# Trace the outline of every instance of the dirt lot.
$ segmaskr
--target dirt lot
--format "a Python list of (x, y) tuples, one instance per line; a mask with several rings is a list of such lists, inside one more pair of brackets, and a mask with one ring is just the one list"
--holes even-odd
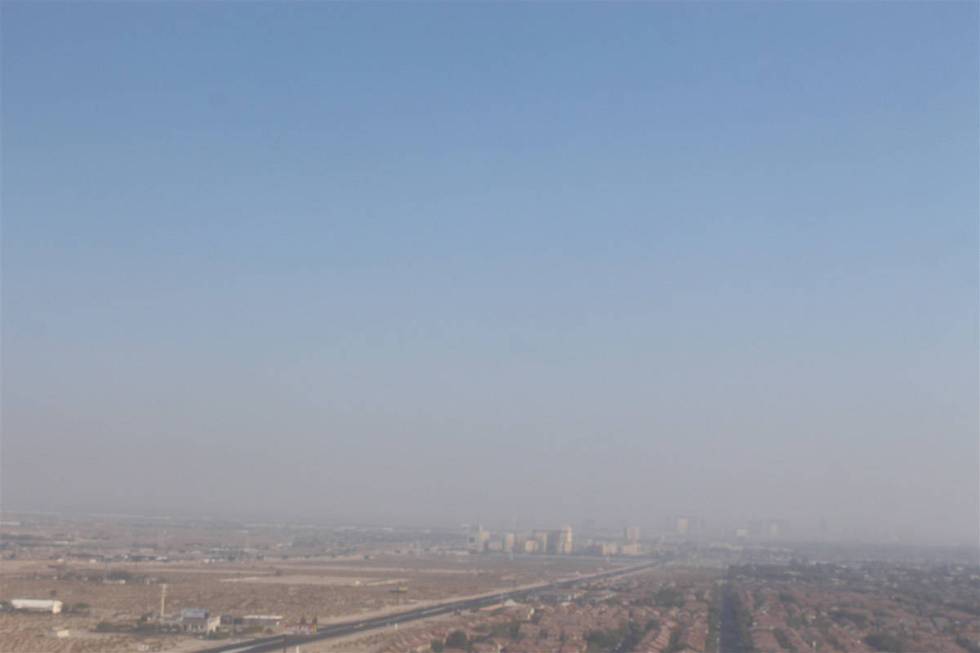
[[(505, 557), (381, 552), (356, 556), (279, 556), (271, 559), (216, 562), (212, 559), (182, 559), (171, 562), (155, 560), (141, 562), (93, 560), (37, 549), (33, 559), (0, 560), (0, 601), (16, 598), (54, 598), (63, 602), (67, 611), (60, 615), (0, 613), (0, 652), (74, 653), (130, 651), (187, 651), (213, 644), (191, 636), (167, 635), (142, 636), (96, 632), (97, 624), (132, 625), (144, 615), (153, 620), (159, 613), (162, 585), (167, 584), (167, 614), (176, 615), (184, 608), (205, 608), (213, 615), (275, 614), (284, 616), (284, 628), (294, 628), (302, 618), (317, 617), (322, 624), (360, 614), (393, 611), (412, 606), (592, 572), (603, 565), (602, 560), (546, 557), (509, 560)], [(107, 579), (125, 577), (126, 582), (106, 583)]]

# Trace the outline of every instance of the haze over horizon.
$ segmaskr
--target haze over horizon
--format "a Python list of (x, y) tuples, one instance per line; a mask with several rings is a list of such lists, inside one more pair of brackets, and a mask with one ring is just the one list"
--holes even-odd
[(980, 526), (978, 199), (978, 5), (963, 4), (513, 5), (420, 5), (5, 2), (2, 7), (2, 423), (0, 501), (4, 510), (51, 510), (431, 523), (654, 523), (685, 512), (717, 524), (781, 517), (803, 534), (825, 519), (834, 533), (911, 542), (976, 544)]

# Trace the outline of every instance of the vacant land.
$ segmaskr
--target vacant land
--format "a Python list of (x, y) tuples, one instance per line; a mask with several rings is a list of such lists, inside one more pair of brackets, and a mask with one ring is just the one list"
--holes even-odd
[(215, 644), (192, 635), (123, 632), (159, 620), (161, 599), (166, 585), (165, 617), (173, 617), (186, 608), (204, 608), (214, 615), (236, 617), (253, 614), (283, 615), (281, 630), (292, 630), (315, 616), (321, 624), (370, 613), (395, 611), (418, 605), (585, 574), (610, 566), (601, 559), (544, 557), (508, 559), (504, 557), (466, 555), (442, 534), (297, 530), (282, 528), (218, 528), (201, 525), (133, 526), (111, 522), (90, 524), (53, 522), (7, 527), (0, 572), (0, 602), (22, 597), (61, 600), (66, 610), (61, 615), (0, 613), (0, 651), (11, 652), (84, 653), (90, 651), (187, 651)]

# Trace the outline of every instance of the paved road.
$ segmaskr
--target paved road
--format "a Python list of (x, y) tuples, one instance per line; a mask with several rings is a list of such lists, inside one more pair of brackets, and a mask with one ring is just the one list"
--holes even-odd
[(737, 600), (734, 588), (727, 582), (723, 590), (720, 620), (719, 653), (743, 653), (747, 650), (740, 631), (738, 621), (738, 614), (736, 606)]
[(256, 639), (244, 642), (230, 643), (201, 651), (198, 653), (270, 653), (316, 641), (340, 637), (364, 631), (450, 613), (459, 610), (467, 610), (489, 606), (509, 599), (522, 600), (536, 593), (573, 586), (578, 583), (627, 574), (653, 566), (653, 561), (642, 564), (556, 582), (535, 588), (502, 592), (475, 599), (460, 600), (383, 616), (323, 626), (317, 633), (310, 635), (280, 635)]

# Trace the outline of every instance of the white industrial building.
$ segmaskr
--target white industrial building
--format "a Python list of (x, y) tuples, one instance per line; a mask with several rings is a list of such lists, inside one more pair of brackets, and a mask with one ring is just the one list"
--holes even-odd
[(186, 608), (181, 611), (180, 622), (180, 626), (186, 632), (208, 634), (216, 632), (220, 624), (220, 616), (211, 616), (207, 610), (198, 608)]
[(57, 614), (61, 613), (63, 605), (62, 601), (58, 600), (28, 599), (12, 599), (11, 604), (14, 610), (19, 610)]
[(281, 624), (283, 617), (282, 615), (246, 615), (242, 617), (242, 621), (245, 626), (252, 626), (271, 627), (278, 628)]

